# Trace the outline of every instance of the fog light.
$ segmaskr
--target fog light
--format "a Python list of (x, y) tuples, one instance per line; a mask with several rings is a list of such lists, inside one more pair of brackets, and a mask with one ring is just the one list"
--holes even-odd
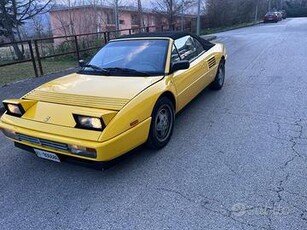
[(2, 128), (0, 128), (0, 129), (6, 137), (13, 139), (18, 140), (18, 138), (16, 134), (17, 133), (13, 131), (8, 129)]
[(88, 148), (76, 145), (68, 145), (69, 148), (71, 153), (78, 155), (94, 158), (96, 158), (97, 157), (96, 150), (91, 148)]

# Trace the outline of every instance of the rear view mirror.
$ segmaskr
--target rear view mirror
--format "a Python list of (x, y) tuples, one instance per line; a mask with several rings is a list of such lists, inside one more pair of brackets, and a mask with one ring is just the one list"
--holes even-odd
[(78, 63), (79, 61), (79, 65), (80, 67), (84, 67), (86, 63), (85, 62), (84, 60), (79, 60)]
[(187, 60), (180, 60), (182, 61), (178, 61), (174, 63), (172, 63), (171, 68), (171, 73), (175, 72), (175, 71), (187, 69), (190, 67), (190, 62)]

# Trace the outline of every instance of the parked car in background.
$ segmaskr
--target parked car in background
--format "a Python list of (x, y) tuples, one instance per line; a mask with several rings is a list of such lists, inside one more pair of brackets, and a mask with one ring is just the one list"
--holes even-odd
[(280, 21), (283, 19), (282, 14), (280, 11), (277, 11), (273, 13), (277, 13), (276, 14), (279, 22)]
[(286, 19), (287, 18), (287, 14), (285, 10), (282, 10), (280, 11), (282, 15), (282, 19)]
[(279, 20), (280, 22), (280, 20), (277, 14), (275, 13), (277, 12), (267, 12), (264, 17), (263, 19), (264, 23), (271, 22), (275, 22), (276, 24)]

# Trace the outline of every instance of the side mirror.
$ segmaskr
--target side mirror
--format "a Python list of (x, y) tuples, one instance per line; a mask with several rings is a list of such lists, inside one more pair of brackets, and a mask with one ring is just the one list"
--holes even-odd
[(190, 67), (190, 62), (187, 60), (180, 60), (182, 61), (178, 61), (174, 63), (172, 63), (171, 68), (171, 73), (175, 72), (175, 71), (187, 69)]
[(80, 67), (84, 67), (86, 63), (85, 62), (84, 60), (79, 60), (78, 62)]

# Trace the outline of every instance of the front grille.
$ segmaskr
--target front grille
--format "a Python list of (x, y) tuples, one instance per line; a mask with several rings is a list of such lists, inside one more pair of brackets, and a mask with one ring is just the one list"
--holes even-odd
[(18, 133), (16, 134), (19, 141), (29, 142), (29, 143), (53, 149), (61, 151), (69, 151), (68, 145), (66, 144), (52, 141), (43, 139), (30, 136)]

